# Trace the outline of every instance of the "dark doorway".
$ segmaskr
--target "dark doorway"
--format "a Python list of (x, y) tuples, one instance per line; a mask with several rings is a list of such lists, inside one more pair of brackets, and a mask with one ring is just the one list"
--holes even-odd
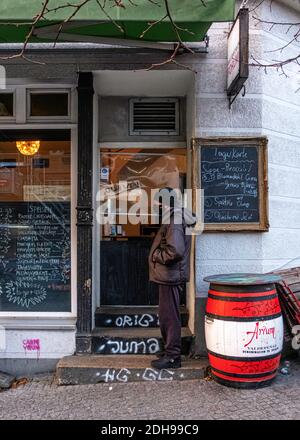
[[(101, 149), (100, 160), (100, 189), (105, 195), (105, 203), (113, 221), (100, 226), (100, 305), (116, 305), (133, 306), (158, 305), (158, 291), (157, 286), (148, 280), (148, 256), (153, 239), (159, 227), (155, 222), (155, 215), (151, 210), (151, 197), (154, 190), (167, 186), (184, 190), (186, 182), (186, 150), (177, 148), (171, 149), (125, 148), (127, 149)], [(147, 193), (148, 206), (147, 215), (143, 214), (141, 222), (135, 223), (132, 219), (133, 205), (140, 201), (141, 195)], [(131, 193), (130, 201), (126, 202), (126, 209), (120, 201), (124, 196), (124, 190)], [(113, 191), (116, 195), (114, 203), (110, 198)], [(186, 302), (184, 293), (182, 303)]]

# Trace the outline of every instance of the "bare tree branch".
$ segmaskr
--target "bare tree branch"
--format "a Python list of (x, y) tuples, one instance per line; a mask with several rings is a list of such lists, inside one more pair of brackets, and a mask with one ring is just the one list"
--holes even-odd
[(151, 23), (149, 23), (149, 25), (140, 35), (141, 40), (149, 30), (156, 25), (160, 23), (168, 17), (168, 16), (166, 13), (163, 17)]
[(192, 67), (183, 64), (177, 61), (175, 58), (181, 45), (182, 44), (178, 43), (177, 44), (172, 54), (169, 58), (162, 62), (158, 63), (153, 63), (149, 68), (143, 69), (141, 70), (146, 70), (148, 71), (156, 68), (161, 67), (168, 64), (173, 63), (179, 66), (192, 71), (195, 73), (198, 73), (194, 70), (190, 68)]
[(300, 66), (300, 54), (296, 56), (282, 61), (275, 61), (271, 63), (263, 63), (258, 60), (252, 56), (252, 58), (254, 61), (254, 63), (249, 63), (249, 65), (254, 67), (263, 68), (266, 74), (268, 68), (274, 68), (281, 72), (284, 76), (288, 77), (284, 68), (286, 65), (290, 64), (295, 63)]
[[(262, 5), (267, 0), (260, 0), (258, 4), (254, 8), (249, 11), (252, 15), (253, 20), (256, 22), (255, 27), (259, 24), (266, 25), (269, 32), (277, 26), (285, 27), (286, 29), (285, 33), (288, 34), (292, 29), (296, 28), (295, 32), (287, 42), (281, 46), (275, 49), (265, 51), (265, 53), (274, 53), (278, 52), (283, 53), (285, 49), (289, 48), (291, 45), (299, 43), (300, 33), (300, 22), (281, 22), (279, 21), (261, 18), (258, 15), (258, 7)], [(281, 74), (287, 77), (288, 75), (285, 69), (287, 65), (300, 65), (300, 49), (299, 53), (292, 57), (288, 57), (282, 60), (273, 60), (269, 62), (264, 63), (258, 60), (253, 56), (251, 57), (253, 61), (249, 66), (256, 67), (263, 69), (266, 74), (268, 69), (275, 69)], [(272, 11), (273, 0), (269, 0), (270, 11)], [(245, 2), (249, 4), (249, 1)]]
[[(36, 25), (41, 19), (44, 15), (45, 11), (46, 11), (49, 0), (45, 0), (45, 1), (40, 12), (33, 18), (33, 22), (27, 35), (24, 42), (23, 47), (20, 53), (18, 54), (7, 57), (0, 57), (0, 59), (4, 59), (3, 60), (11, 58), (16, 58), (20, 57), (30, 61), (24, 54), (25, 52), (30, 39), (32, 36)], [(36, 63), (41, 64), (45, 64), (37, 61), (33, 61)]]
[(179, 33), (180, 28), (178, 27), (174, 21), (170, 12), (169, 4), (168, 0), (164, 0), (165, 2), (166, 11), (172, 26), (173, 26), (173, 28), (177, 37), (179, 45), (183, 46), (183, 47), (189, 51), (189, 52), (194, 53), (194, 51), (187, 46), (183, 42)]

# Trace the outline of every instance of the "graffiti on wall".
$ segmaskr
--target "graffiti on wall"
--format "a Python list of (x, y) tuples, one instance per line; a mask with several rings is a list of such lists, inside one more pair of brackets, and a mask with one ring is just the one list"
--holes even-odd
[(36, 352), (37, 354), (37, 358), (39, 358), (41, 348), (40, 339), (36, 338), (32, 339), (23, 339), (22, 343), (24, 351), (26, 356), (27, 352)]

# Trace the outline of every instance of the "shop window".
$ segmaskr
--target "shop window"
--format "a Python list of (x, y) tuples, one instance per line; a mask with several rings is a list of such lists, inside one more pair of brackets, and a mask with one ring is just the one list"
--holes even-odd
[(71, 172), (69, 159), (71, 152), (69, 139), (47, 140), (47, 136), (38, 139), (39, 133), (28, 136), (25, 131), (24, 136), (19, 135), (14, 139), (12, 135), (2, 136), (0, 142), (0, 312), (71, 312), (71, 303), (70, 214)]
[(10, 118), (14, 116), (14, 94), (12, 93), (0, 93), (0, 119), (4, 117), (6, 118), (8, 117)]
[(67, 118), (70, 113), (69, 106), (70, 108), (70, 94), (66, 91), (62, 92), (52, 91), (54, 92), (34, 91), (31, 90), (29, 93), (28, 106), (29, 104), (29, 112), (28, 116), (31, 118), (59, 118), (63, 117)]

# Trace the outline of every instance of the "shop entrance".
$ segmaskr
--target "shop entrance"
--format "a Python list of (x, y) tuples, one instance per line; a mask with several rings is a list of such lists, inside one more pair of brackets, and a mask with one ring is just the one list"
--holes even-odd
[[(158, 293), (157, 286), (148, 281), (148, 256), (152, 241), (159, 227), (157, 223), (157, 214), (151, 210), (151, 198), (156, 190), (167, 186), (184, 190), (186, 186), (186, 175), (187, 165), (185, 148), (101, 148), (100, 155), (100, 193), (102, 197), (101, 203), (105, 203), (105, 215), (109, 216), (110, 221), (104, 224), (98, 225), (100, 232), (100, 306), (149, 306), (158, 304)], [(140, 199), (147, 194), (147, 206)], [(185, 304), (185, 293), (183, 293), (181, 304)], [(144, 207), (139, 209), (137, 203)], [(128, 197), (124, 196), (127, 191)]]

